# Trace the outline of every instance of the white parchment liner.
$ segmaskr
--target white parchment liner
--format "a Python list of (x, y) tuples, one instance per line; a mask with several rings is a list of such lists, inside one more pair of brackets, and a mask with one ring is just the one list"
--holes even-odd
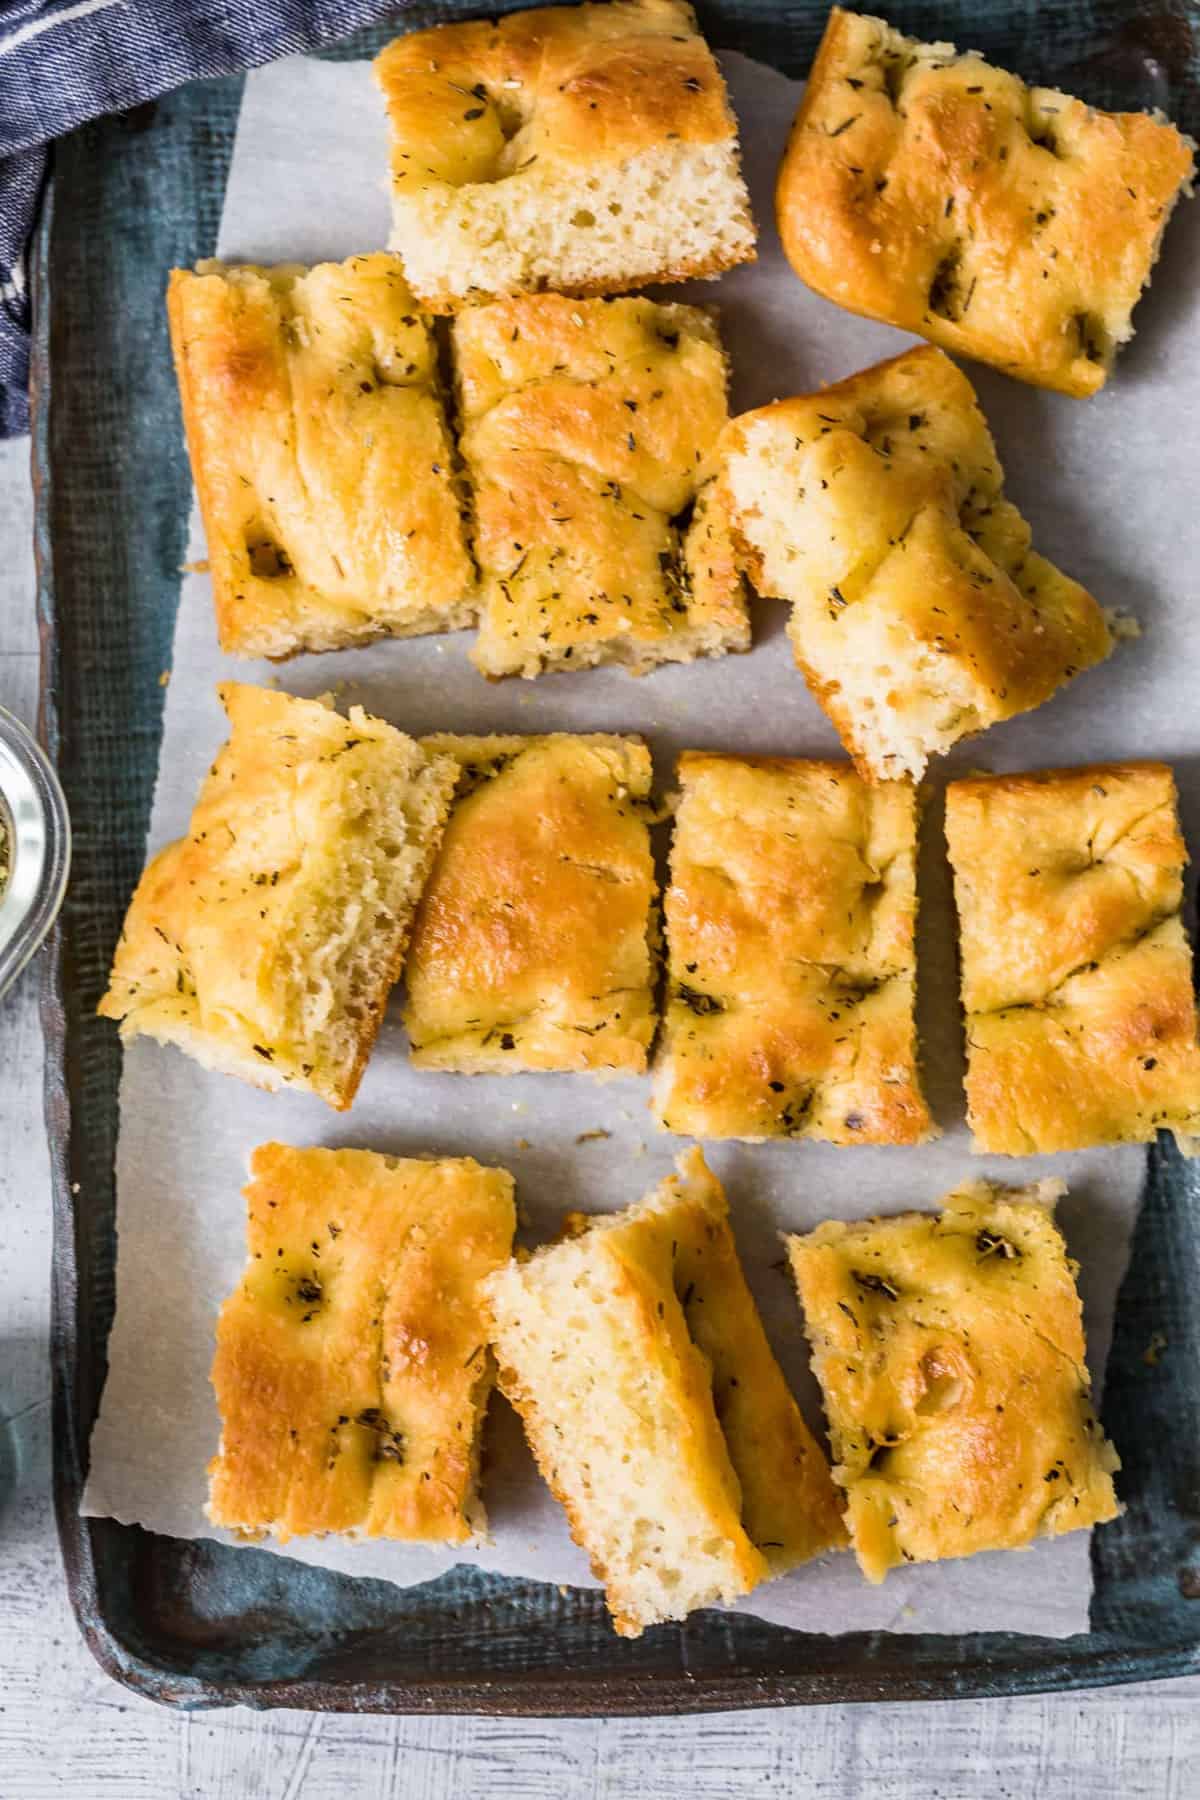
[[(1146, 634), (1036, 713), (996, 729), (937, 767), (922, 849), (921, 1012), (929, 1093), (946, 1135), (929, 1148), (856, 1150), (798, 1143), (710, 1146), (709, 1158), (727, 1185), (744, 1260), (777, 1351), (812, 1421), (821, 1419), (791, 1291), (779, 1265), (778, 1230), (932, 1203), (967, 1175), (1064, 1176), (1072, 1189), (1060, 1215), (1081, 1268), (1092, 1368), (1101, 1374), (1145, 1161), (1134, 1148), (1016, 1161), (971, 1157), (963, 1119), (953, 924), (941, 832), (940, 791), (949, 773), (1154, 754), (1177, 764), (1193, 842), (1200, 826), (1200, 720), (1193, 696), (1200, 516), (1192, 491), (1199, 432), (1200, 221), (1185, 207), (1138, 320), (1142, 332), (1106, 393), (1087, 402), (1046, 394), (972, 367), (1016, 500), (1032, 519), (1037, 546), (1091, 586), (1104, 603), (1136, 611)], [(139, 1041), (125, 1054), (118, 1163), (118, 1303), (84, 1509), (184, 1537), (216, 1535), (201, 1510), (220, 1425), (208, 1379), (216, 1311), (243, 1269), (245, 1164), (251, 1146), (271, 1138), (409, 1153), (470, 1154), (513, 1170), (530, 1242), (553, 1233), (565, 1207), (606, 1210), (632, 1202), (668, 1171), (680, 1143), (657, 1133), (647, 1112), (648, 1080), (598, 1084), (582, 1076), (465, 1077), (413, 1071), (394, 1003), (352, 1113), (339, 1117), (305, 1095), (269, 1096), (204, 1071), (178, 1053)], [(640, 681), (608, 669), (489, 685), (468, 664), (469, 632), (298, 660), (277, 672), (218, 653), (207, 577), (185, 576), (148, 849), (183, 833), (201, 777), (226, 732), (213, 686), (221, 678), (272, 680), (301, 695), (336, 690), (410, 731), (639, 731), (651, 742), (660, 790), (671, 787), (674, 754), (687, 746), (805, 755), (838, 754), (837, 740), (789, 661), (782, 607), (758, 605), (752, 654), (662, 670)], [(289, 59), (248, 76), (218, 248), (227, 258), (316, 261), (381, 247), (387, 232), (385, 128), (367, 65)], [(735, 54), (722, 59), (738, 112), (761, 239), (759, 263), (685, 295), (718, 303), (734, 365), (735, 411), (843, 376), (903, 346), (902, 334), (850, 316), (812, 296), (785, 266), (773, 228), (772, 183), (800, 86)], [(1087, 1630), (1091, 1578), (1087, 1532), (1029, 1550), (894, 1572), (879, 1589), (862, 1581), (849, 1554), (825, 1559), (757, 1591), (743, 1606), (763, 1618), (808, 1630), (1015, 1630), (1057, 1637)], [(468, 1555), (377, 1543), (298, 1539), (285, 1553), (303, 1562), (411, 1585), (462, 1561), (555, 1582), (591, 1584), (586, 1564), (534, 1470), (512, 1413), (493, 1402), (485, 1490), (493, 1541)], [(203, 539), (194, 521), (191, 557), (203, 557)]]

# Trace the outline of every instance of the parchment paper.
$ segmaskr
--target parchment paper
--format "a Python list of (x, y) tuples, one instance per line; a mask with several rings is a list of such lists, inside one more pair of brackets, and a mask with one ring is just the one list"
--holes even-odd
[[(922, 851), (921, 1016), (930, 1098), (946, 1134), (929, 1148), (841, 1149), (811, 1144), (712, 1145), (706, 1153), (729, 1189), (739, 1243), (777, 1351), (811, 1420), (821, 1423), (795, 1303), (780, 1263), (779, 1229), (932, 1204), (966, 1176), (1064, 1176), (1072, 1190), (1060, 1213), (1081, 1272), (1093, 1372), (1100, 1379), (1145, 1160), (1136, 1147), (1016, 1161), (972, 1157), (962, 1119), (960, 1033), (939, 793), (948, 775), (968, 768), (1013, 769), (1108, 757), (1162, 755), (1177, 764), (1196, 841), (1200, 724), (1192, 694), (1200, 514), (1191, 493), (1200, 398), (1195, 352), (1200, 235), (1188, 208), (1172, 228), (1155, 290), (1138, 312), (1142, 333), (1106, 394), (1086, 402), (1051, 396), (972, 367), (1017, 500), (1032, 519), (1037, 545), (1090, 585), (1105, 603), (1134, 609), (1146, 634), (1036, 713), (993, 730), (938, 766)], [(125, 1054), (118, 1159), (118, 1303), (84, 1509), (180, 1536), (217, 1536), (201, 1511), (220, 1426), (208, 1379), (216, 1310), (243, 1270), (245, 1162), (250, 1148), (268, 1138), (405, 1153), (470, 1154), (513, 1170), (529, 1242), (552, 1234), (565, 1207), (607, 1210), (632, 1202), (670, 1170), (679, 1142), (657, 1132), (647, 1112), (648, 1080), (598, 1084), (581, 1075), (470, 1077), (413, 1071), (394, 1002), (352, 1113), (339, 1117), (308, 1096), (262, 1094), (143, 1040)], [(410, 731), (638, 730), (651, 741), (660, 788), (670, 787), (674, 753), (688, 746), (806, 755), (838, 754), (837, 740), (790, 663), (781, 606), (758, 605), (752, 654), (664, 669), (639, 681), (611, 669), (488, 685), (467, 662), (470, 632), (298, 660), (277, 671), (219, 655), (206, 576), (184, 578), (149, 851), (184, 832), (197, 787), (226, 729), (213, 689), (218, 678), (268, 680), (307, 696), (334, 689)], [(386, 242), (385, 131), (367, 66), (291, 59), (248, 76), (220, 237), (220, 255), (259, 261), (340, 258)], [(906, 339), (815, 299), (786, 268), (773, 229), (772, 182), (800, 86), (734, 55), (723, 59), (739, 116), (760, 235), (760, 262), (692, 292), (719, 305), (735, 370), (735, 411), (837, 378), (895, 351)], [(862, 1582), (850, 1555), (834, 1556), (757, 1590), (743, 1608), (792, 1627), (822, 1630), (1005, 1630), (1060, 1636), (1087, 1629), (1091, 1579), (1086, 1532), (1031, 1549), (894, 1572), (879, 1589)], [(514, 1417), (498, 1398), (491, 1408), (485, 1490), (493, 1541), (469, 1554), (331, 1539), (294, 1541), (285, 1554), (304, 1562), (411, 1585), (462, 1561), (560, 1583), (591, 1584), (585, 1562), (533, 1468)], [(196, 523), (191, 558), (204, 555)]]

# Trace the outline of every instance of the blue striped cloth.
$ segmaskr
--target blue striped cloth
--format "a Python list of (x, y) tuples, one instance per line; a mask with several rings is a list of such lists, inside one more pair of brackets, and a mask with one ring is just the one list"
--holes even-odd
[(25, 257), (48, 162), (49, 142), (90, 119), (144, 103), (193, 78), (227, 74), (335, 40), (402, 8), (402, 0), (129, 0), (63, 0), (54, 6), (38, 0), (0, 0), (0, 438), (28, 430), (29, 302)]

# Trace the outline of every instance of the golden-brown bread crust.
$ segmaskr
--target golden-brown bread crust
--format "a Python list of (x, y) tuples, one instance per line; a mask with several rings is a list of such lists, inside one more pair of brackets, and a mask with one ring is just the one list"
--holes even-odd
[[(461, 451), (473, 480), (476, 554), (483, 577), (481, 630), (472, 659), (490, 676), (619, 660), (637, 672), (663, 660), (686, 660), (700, 652), (749, 648), (749, 620), (724, 508), (712, 479), (717, 439), (726, 422), (726, 363), (713, 318), (702, 309), (632, 299), (572, 301), (557, 295), (522, 296), (463, 313), (454, 324), (454, 346), (462, 421)], [(697, 503), (690, 524), (679, 519)]]
[(1165, 764), (1130, 763), (971, 779), (952, 783), (947, 791), (946, 826), (960, 925), (963, 1000), (968, 1044), (967, 1100), (976, 1149), (1018, 1155), (1153, 1138), (1160, 1127), (1188, 1138), (1200, 1131), (1200, 1066), (1191, 954), (1180, 916), (1186, 850), (1179, 830), (1173, 774)]
[(850, 310), (913, 331), (955, 352), (991, 362), (1018, 378), (1083, 397), (1102, 386), (1120, 344), (1131, 334), (1130, 314), (1148, 278), (1167, 217), (1193, 169), (1193, 145), (1168, 123), (1142, 113), (1106, 113), (1053, 90), (1028, 88), (1017, 78), (947, 44), (920, 45), (880, 21), (834, 8), (779, 170), (776, 199), (780, 234), (792, 267), (811, 288)]
[[(386, 99), (393, 130), (393, 179), (421, 183), (441, 179), (457, 185), (491, 178), (509, 136), (503, 92), (514, 96), (506, 104), (524, 117), (538, 113), (536, 136), (523, 150), (587, 169), (598, 159), (617, 162), (669, 136), (696, 143), (722, 142), (732, 134), (732, 121), (719, 74), (689, 7), (674, 2), (630, 4), (552, 6), (515, 12), (499, 18), (449, 23), (397, 37), (375, 60), (376, 77)], [(401, 153), (406, 146), (420, 148), (419, 166), (411, 171)], [(492, 92), (474, 96), (477, 84)]]
[[(658, 1370), (674, 1421), (672, 1488), (684, 1490), (705, 1521), (708, 1535), (717, 1540), (734, 1582), (727, 1598), (750, 1591), (771, 1572), (766, 1554), (753, 1545), (742, 1523), (740, 1486), (717, 1415), (710, 1371), (690, 1335), (676, 1287), (670, 1248), (661, 1232), (639, 1233), (636, 1206), (621, 1223), (622, 1237), (598, 1231), (587, 1245), (605, 1266), (605, 1299), (622, 1316), (624, 1348), (632, 1367)], [(495, 1284), (484, 1284), (485, 1308), (491, 1300), (492, 1346), (498, 1362), (498, 1386), (520, 1416), (539, 1470), (567, 1515), (573, 1539), (588, 1555), (594, 1575), (605, 1585), (606, 1599), (617, 1634), (638, 1638), (647, 1624), (624, 1570), (607, 1562), (592, 1524), (587, 1487), (571, 1469), (571, 1437), (548, 1395), (537, 1391), (515, 1366), (513, 1325), (519, 1330), (519, 1319), (504, 1316), (496, 1304)], [(636, 1436), (638, 1421), (631, 1417), (623, 1455), (646, 1453)], [(572, 1332), (567, 1316), (560, 1324), (564, 1352), (569, 1356)], [(568, 1228), (578, 1234), (579, 1219), (568, 1216)], [(625, 1372), (614, 1366), (612, 1376), (619, 1382)]]
[(652, 773), (649, 751), (639, 739), (565, 734), (471, 738), (442, 734), (423, 740), (429, 754), (454, 758), (463, 769), (454, 810), (415, 922), (408, 961), (405, 1021), (417, 1066), (480, 1072), (587, 1070), (603, 1075), (644, 1071), (655, 1020), (652, 989), (657, 941), (654, 870), (648, 831), (648, 803)]
[(1089, 592), (1031, 549), (1029, 526), (1003, 494), (1003, 470), (970, 382), (940, 350), (924, 345), (810, 395), (784, 400), (732, 420), (722, 446), (733, 521), (755, 586), (792, 602), (790, 634), (797, 663), (867, 779), (921, 774), (928, 754), (944, 752), (958, 739), (1038, 705), (1075, 674), (1109, 655), (1114, 642), (1103, 612)]
[[(392, 727), (354, 707), (345, 719), (326, 704), (232, 682), (218, 689), (230, 721), (230, 735), (205, 779), (185, 837), (157, 852), (144, 871), (128, 911), (99, 1013), (122, 1022), (122, 1038), (147, 1035), (182, 1046), (201, 1061), (271, 1089), (289, 1085), (315, 1092), (340, 1111), (350, 1105), (375, 1038), (388, 993), (399, 976), (415, 904), (439, 842), (458, 771), (451, 759), (430, 755)], [(368, 790), (382, 787), (397, 815), (387, 822), (388, 849), (367, 845), (377, 867), (330, 917), (326, 888), (336, 887), (347, 844), (369, 800)], [(367, 963), (348, 1012), (333, 959), (334, 947)], [(365, 903), (371, 917), (356, 920)]]
[(168, 287), (168, 314), (190, 457), (205, 529), (221, 647), (236, 654), (277, 658), (395, 635), (461, 628), (475, 619), (474, 572), (466, 549), (430, 324), (419, 314), (396, 257), (379, 253), (313, 268), (200, 265), (196, 272), (173, 270)]
[(480, 1428), (494, 1374), (476, 1284), (508, 1258), (516, 1225), (512, 1177), (468, 1159), (398, 1159), (360, 1150), (299, 1149), (271, 1142), (251, 1154), (245, 1275), (219, 1314), (212, 1379), (222, 1420), (221, 1448), (210, 1466), (209, 1516), (216, 1524), (286, 1540), (297, 1534), (335, 1532), (418, 1541), (464, 1543), (481, 1531), (485, 1519), (476, 1494)]
[(948, 1196), (941, 1214), (909, 1214), (848, 1225), (830, 1221), (787, 1243), (830, 1428), (837, 1481), (846, 1489), (851, 1540), (863, 1571), (874, 1582), (900, 1562), (921, 1562), (1009, 1548), (1114, 1518), (1119, 1510), (1110, 1477), (1120, 1462), (1091, 1411), (1081, 1308), (1065, 1247), (1051, 1212), (1063, 1185), (1046, 1181), (1020, 1191), (976, 1181)]
[(670, 984), (656, 1098), (659, 1121), (669, 1131), (709, 1138), (817, 1137), (840, 1143), (916, 1143), (932, 1135), (933, 1127), (919, 1084), (914, 1017), (916, 803), (912, 785), (895, 781), (868, 787), (848, 764), (684, 752), (677, 765), (681, 792), (664, 907)]
[[(666, 1391), (672, 1423), (669, 1468), (634, 1469), (639, 1506), (653, 1511), (657, 1494), (671, 1507), (678, 1496), (707, 1517), (709, 1535), (720, 1540), (739, 1592), (846, 1541), (840, 1506), (823, 1452), (803, 1421), (770, 1348), (738, 1259), (722, 1188), (694, 1147), (677, 1160), (678, 1172), (633, 1208), (604, 1216), (567, 1215), (566, 1231), (604, 1272), (593, 1287), (622, 1319), (623, 1366), (612, 1366), (610, 1386), (618, 1391), (639, 1368), (656, 1370)], [(542, 1259), (558, 1254), (552, 1246), (523, 1268), (514, 1264), (484, 1285), (503, 1391), (520, 1413), (540, 1470), (567, 1513), (575, 1541), (588, 1552), (621, 1636), (637, 1636), (652, 1619), (637, 1593), (636, 1570), (609, 1566), (603, 1551), (603, 1529), (594, 1529), (591, 1484), (603, 1476), (594, 1466), (580, 1468), (565, 1400), (588, 1404), (581, 1369), (579, 1394), (546, 1393), (530, 1378), (522, 1329), (522, 1292), (532, 1301)], [(650, 1454), (636, 1411), (616, 1452), (624, 1462)], [(552, 1325), (563, 1337), (562, 1366), (570, 1366), (572, 1325), (566, 1313)], [(669, 1532), (671, 1519), (651, 1521)]]
[[(392, 246), (405, 254), (411, 278), (430, 310), (447, 311), (523, 289), (546, 288), (569, 294), (605, 293), (658, 282), (712, 275), (754, 256), (754, 230), (736, 163), (736, 127), (718, 68), (685, 0), (619, 0), (614, 4), (546, 7), (489, 19), (446, 24), (399, 37), (376, 58), (375, 76), (385, 98), (392, 135), (391, 168), (397, 220)], [(484, 244), (470, 283), (458, 284), (418, 240), (422, 233), (457, 235), (468, 222), (452, 211), (457, 192), (490, 189), (493, 196), (546, 209), (573, 193), (578, 213), (585, 214), (595, 191), (646, 156), (691, 150), (732, 151), (734, 228), (700, 239), (682, 259), (631, 230), (616, 237), (594, 273), (586, 274), (596, 219), (563, 218), (573, 236), (549, 249), (545, 266), (520, 257), (487, 280)], [(429, 212), (408, 214), (407, 204), (423, 198), (433, 203)], [(508, 229), (519, 229), (520, 214), (515, 209)]]
[(714, 1408), (741, 1491), (741, 1522), (752, 1543), (765, 1556), (773, 1576), (847, 1542), (841, 1500), (824, 1453), (802, 1416), (772, 1350), (739, 1260), (724, 1189), (695, 1146), (678, 1157), (677, 1173), (663, 1182), (651, 1204), (615, 1218), (608, 1248), (628, 1264), (649, 1272), (669, 1241), (674, 1285), (688, 1335), (708, 1365)]

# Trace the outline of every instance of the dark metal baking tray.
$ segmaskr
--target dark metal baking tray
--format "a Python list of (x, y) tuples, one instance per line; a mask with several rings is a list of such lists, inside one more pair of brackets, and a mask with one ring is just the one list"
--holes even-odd
[[(114, 1302), (114, 1168), (120, 1052), (111, 1029), (93, 1017), (126, 900), (140, 869), (162, 723), (160, 672), (169, 666), (190, 495), (162, 308), (166, 270), (212, 253), (241, 94), (240, 79), (197, 82), (155, 104), (87, 126), (59, 145), (35, 247), (34, 471), (42, 665), (41, 724), (70, 800), (76, 863), (64, 914), (43, 962), (48, 1117), (54, 1180), (53, 1350), (56, 1508), (71, 1598), (88, 1646), (114, 1678), (168, 1705), (532, 1714), (657, 1713), (830, 1701), (950, 1698), (1068, 1688), (1200, 1671), (1200, 1177), (1164, 1142), (1147, 1153), (1145, 1201), (1120, 1299), (1103, 1413), (1123, 1460), (1124, 1517), (1094, 1536), (1095, 1588), (1089, 1633), (1062, 1642), (1005, 1633), (963, 1636), (797, 1633), (732, 1614), (705, 1613), (627, 1643), (610, 1632), (599, 1595), (463, 1570), (409, 1590), (312, 1569), (249, 1549), (175, 1540), (78, 1513)], [(976, 46), (1000, 62), (1110, 105), (1160, 105), (1195, 135), (1200, 125), (1200, 13), (1193, 4), (1018, 4), (905, 5), (891, 11), (903, 29)], [(699, 7), (709, 37), (799, 75), (807, 68), (825, 20), (822, 4), (729, 0)], [(445, 5), (402, 14), (414, 26), (461, 10)], [(1169, 1348), (1156, 1363), (1143, 1354), (1157, 1332)], [(337, 53), (370, 54), (379, 33)]]

